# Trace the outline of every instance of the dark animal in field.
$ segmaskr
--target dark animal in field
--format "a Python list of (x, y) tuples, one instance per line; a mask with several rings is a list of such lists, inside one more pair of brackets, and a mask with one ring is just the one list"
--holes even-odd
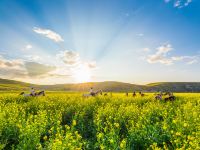
[(22, 92), (18, 95), (21, 95), (25, 97), (34, 97), (41, 96), (45, 96), (45, 91), (38, 91), (40, 92), (36, 92), (35, 95), (31, 94), (27, 94), (24, 92)]
[(128, 96), (128, 92), (124, 93), (127, 95), (125, 96)]
[(173, 95), (168, 97), (167, 96), (164, 100), (166, 101), (164, 102), (169, 101), (173, 101), (177, 98)]
[(146, 95), (144, 94), (143, 92), (141, 95), (142, 97)]
[(133, 97), (135, 97), (136, 96), (136, 92), (133, 92)]
[(25, 93), (26, 92), (22, 92), (18, 95), (24, 95)]
[(103, 93), (103, 91), (102, 90), (98, 90), (95, 92), (91, 93), (91, 96), (95, 96), (99, 94), (102, 95)]
[(45, 96), (45, 91), (38, 91), (40, 92), (36, 92), (35, 95), (36, 96)]
[(104, 93), (104, 96), (108, 96), (108, 94), (106, 93)]
[(139, 93), (140, 95), (140, 96), (144, 97), (142, 96), (147, 96), (145, 94), (140, 91)]
[(86, 94), (83, 94), (83, 97), (88, 97), (93, 96), (94, 97), (98, 95), (98, 94), (102, 95), (103, 93), (103, 91), (102, 90), (98, 90), (95, 92), (90, 93)]
[(156, 100), (162, 100), (162, 95), (161, 94), (157, 94), (155, 97)]
[(166, 92), (161, 94), (163, 95), (161, 96), (168, 96), (166, 95), (171, 96), (174, 94), (171, 92)]

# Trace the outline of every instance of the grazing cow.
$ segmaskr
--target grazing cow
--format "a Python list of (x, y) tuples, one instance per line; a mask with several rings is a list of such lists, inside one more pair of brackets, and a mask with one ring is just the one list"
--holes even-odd
[(127, 95), (125, 96), (128, 96), (128, 92), (124, 93)]
[(104, 96), (108, 96), (108, 94), (106, 93), (104, 93)]

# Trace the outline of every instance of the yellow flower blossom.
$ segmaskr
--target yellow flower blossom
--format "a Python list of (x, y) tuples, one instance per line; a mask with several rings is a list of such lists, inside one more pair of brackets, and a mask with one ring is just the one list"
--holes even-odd
[(46, 141), (47, 140), (47, 136), (45, 136), (42, 138)]
[(180, 136), (182, 134), (180, 132), (176, 132), (176, 136)]
[(122, 141), (120, 144), (120, 148), (125, 148), (126, 146), (126, 142), (127, 141), (123, 140)]
[(117, 128), (119, 128), (119, 123), (114, 123), (114, 126)]
[(73, 120), (72, 125), (75, 126), (76, 126), (76, 120)]
[(111, 138), (110, 143), (113, 144), (114, 142), (113, 138), (112, 140)]
[(184, 123), (184, 127), (187, 127), (189, 125), (186, 123)]

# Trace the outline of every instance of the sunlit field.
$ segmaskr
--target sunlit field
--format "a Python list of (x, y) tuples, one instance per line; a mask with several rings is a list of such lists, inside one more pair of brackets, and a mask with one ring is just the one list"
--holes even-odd
[(126, 150), (137, 149), (200, 149), (200, 104), (200, 94), (175, 94), (176, 100), (172, 102), (156, 101), (153, 94), (147, 94), (147, 96), (141, 97), (139, 96), (133, 97), (129, 94), (128, 98), (124, 93), (115, 93), (104, 96), (100, 96), (87, 98), (83, 98), (81, 93), (58, 93), (47, 93), (46, 97), (27, 98), (21, 97), (16, 94), (0, 93), (0, 149), (18, 149), (22, 150), (41, 149), (67, 149), (71, 150), (86, 149), (119, 150), (128, 149)]

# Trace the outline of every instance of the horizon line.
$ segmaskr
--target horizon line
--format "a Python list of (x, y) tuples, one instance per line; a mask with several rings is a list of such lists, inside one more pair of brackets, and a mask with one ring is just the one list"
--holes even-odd
[(44, 85), (42, 86), (49, 85), (57, 85), (72, 84), (76, 85), (81, 84), (87, 84), (96, 83), (111, 82), (115, 82), (134, 85), (145, 86), (146, 84), (146, 86), (151, 84), (160, 83), (200, 83), (200, 81), (161, 81), (151, 82), (144, 84), (140, 84), (128, 82), (118, 81), (114, 80), (116, 81), (110, 80), (98, 81), (84, 82), (80, 83), (82, 82), (78, 83), (73, 83), (67, 82), (69, 83), (64, 83), (60, 84), (62, 83), (48, 84), (38, 84), (27, 82), (26, 82), (19, 80), (10, 79), (4, 78), (0, 78), (0, 79), (14, 81), (20, 82), (28, 84), (37, 85)]

